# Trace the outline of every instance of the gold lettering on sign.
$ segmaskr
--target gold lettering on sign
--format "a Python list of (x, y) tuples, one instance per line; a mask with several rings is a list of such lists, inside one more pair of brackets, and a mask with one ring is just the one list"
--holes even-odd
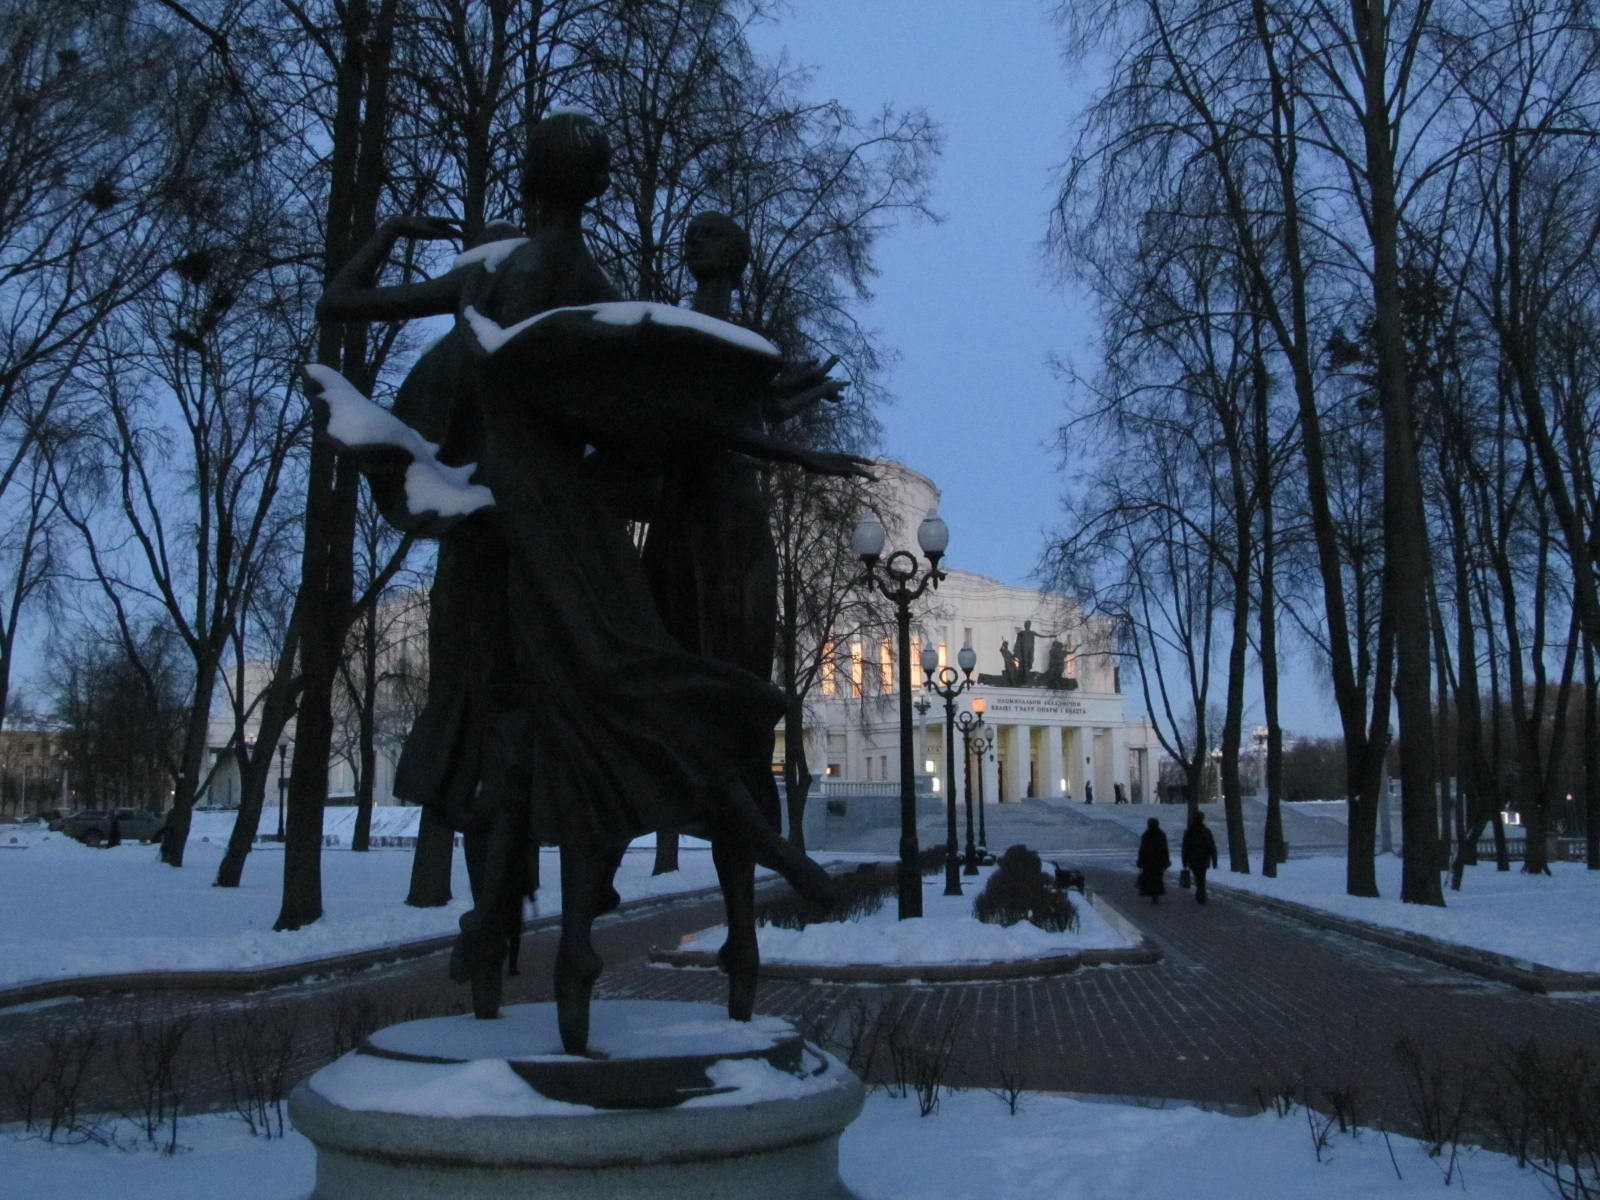
[(989, 714), (1086, 716), (1088, 711), (1082, 701), (1075, 700), (1017, 699), (996, 697), (989, 699)]

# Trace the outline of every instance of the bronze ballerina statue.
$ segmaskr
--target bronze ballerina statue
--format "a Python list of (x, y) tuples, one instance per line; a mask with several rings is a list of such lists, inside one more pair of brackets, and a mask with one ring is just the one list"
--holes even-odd
[[(608, 184), (609, 147), (593, 119), (566, 112), (532, 129), (524, 189), (538, 220), (527, 239), (499, 241), (438, 278), (390, 287), (371, 284), (397, 238), (449, 236), (454, 226), (429, 218), (393, 218), (330, 283), (318, 311), (325, 320), (389, 320), (454, 313), (456, 328), (419, 363), (407, 385), (435, 409), (430, 437), (352, 421), (350, 398), (326, 368), (308, 368), (330, 438), (372, 464), (401, 520), (437, 533), (479, 522), (476, 538), (451, 564), (456, 588), (478, 587), (493, 608), (498, 654), (468, 686), (474, 733), (464, 740), (449, 719), (417, 724), (403, 759), (442, 755), (453, 765), (415, 773), (418, 788), (444, 786), (445, 795), (411, 795), (480, 821), (473, 911), (465, 918), (453, 968), (471, 982), (478, 1016), (497, 1014), (507, 941), (520, 926), (527, 857), (541, 842), (561, 847), (563, 915), (554, 986), (563, 1045), (572, 1054), (587, 1047), (589, 997), (602, 965), (589, 937), (594, 918), (617, 902), (611, 879), (629, 840), (652, 829), (709, 828), (723, 840), (732, 878), (752, 856), (769, 862), (803, 893), (827, 895), (826, 873), (779, 837), (746, 782), (782, 711), (781, 692), (748, 667), (687, 648), (668, 629), (614, 490), (588, 460), (613, 450), (628, 459), (710, 456), (736, 451), (832, 472), (865, 473), (861, 459), (806, 452), (768, 434), (753, 411), (782, 367), (773, 347), (730, 326), (659, 307), (621, 304), (583, 241), (582, 211)], [(754, 930), (741, 890), (729, 903), (730, 925)], [(823, 386), (788, 382), (797, 396)]]

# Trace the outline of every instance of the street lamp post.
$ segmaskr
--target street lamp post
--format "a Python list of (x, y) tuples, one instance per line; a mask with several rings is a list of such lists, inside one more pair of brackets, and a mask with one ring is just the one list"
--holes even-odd
[(920, 769), (924, 771), (928, 770), (927, 761), (927, 714), (931, 707), (931, 701), (925, 696), (920, 696), (912, 703), (918, 717), (918, 732), (917, 761), (920, 765)]
[(981, 713), (979, 728), (974, 734), (973, 749), (978, 761), (978, 842), (980, 858), (987, 860), (989, 856), (986, 837), (985, 820), (985, 765), (986, 757), (993, 744), (993, 735), (981, 722)]
[(957, 657), (961, 672), (952, 667), (939, 665), (937, 648), (931, 645), (923, 647), (922, 665), (926, 678), (926, 687), (945, 701), (945, 744), (946, 756), (945, 791), (947, 818), (946, 884), (944, 895), (949, 896), (962, 896), (958, 860), (956, 806), (954, 784), (954, 762), (955, 698), (972, 684), (971, 674), (976, 664), (975, 652), (970, 644), (962, 647)]
[(910, 605), (945, 578), (938, 565), (948, 544), (948, 527), (934, 510), (922, 521), (917, 533), (919, 546), (928, 561), (927, 569), (920, 572), (915, 554), (903, 550), (893, 552), (878, 572), (887, 534), (881, 521), (870, 513), (862, 518), (854, 529), (853, 548), (865, 566), (859, 583), (876, 589), (896, 607), (897, 626), (900, 748), (900, 797), (901, 817), (900, 856), (897, 882), (899, 919), (922, 917), (923, 906), (917, 856), (915, 777), (911, 731)]
[[(973, 711), (958, 714), (957, 721), (963, 740), (964, 794), (966, 814), (966, 850), (963, 874), (970, 876), (978, 874), (978, 862), (979, 856), (974, 836), (973, 800), (971, 759), (974, 735), (980, 735), (984, 726), (982, 708), (975, 702)], [(980, 782), (982, 770), (982, 759), (980, 755), (979, 764)]]
[(279, 762), (278, 793), (278, 818), (277, 841), (281, 844), (285, 842), (285, 828), (284, 813), (288, 783), (285, 771), (285, 763), (288, 739), (280, 739), (277, 746)]

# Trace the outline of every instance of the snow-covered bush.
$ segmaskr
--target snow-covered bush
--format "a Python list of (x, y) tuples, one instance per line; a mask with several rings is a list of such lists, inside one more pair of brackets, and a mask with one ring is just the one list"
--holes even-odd
[(981, 922), (1009, 926), (1025, 920), (1043, 930), (1055, 932), (1076, 930), (1077, 923), (1076, 910), (1064, 891), (1057, 888), (1052, 878), (1044, 873), (1039, 855), (1022, 845), (1015, 845), (1006, 850), (999, 860), (998, 867), (974, 902), (973, 914)]

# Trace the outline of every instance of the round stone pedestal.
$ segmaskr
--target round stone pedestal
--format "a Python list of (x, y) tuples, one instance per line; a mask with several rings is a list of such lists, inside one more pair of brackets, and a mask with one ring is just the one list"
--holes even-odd
[(463, 1016), (411, 1022), (383, 1030), (294, 1089), (289, 1108), (294, 1125), (317, 1147), (317, 1184), (312, 1200), (449, 1197), (453, 1200), (656, 1198), (664, 1200), (848, 1199), (837, 1172), (837, 1137), (861, 1110), (864, 1089), (839, 1060), (804, 1042), (789, 1023), (770, 1017), (735, 1023), (711, 1005), (626, 1001), (594, 1004), (588, 1057), (562, 1054), (553, 1004), (511, 1006), (495, 1021)]

